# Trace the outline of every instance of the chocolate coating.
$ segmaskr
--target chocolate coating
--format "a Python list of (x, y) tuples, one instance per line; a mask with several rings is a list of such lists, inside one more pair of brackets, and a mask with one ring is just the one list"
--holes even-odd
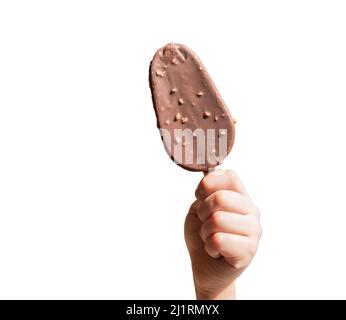
[[(173, 139), (163, 139), (166, 150), (171, 158), (180, 166), (191, 171), (207, 171), (221, 163), (230, 151), (233, 145), (235, 132), (232, 117), (212, 80), (197, 55), (184, 45), (171, 43), (158, 50), (151, 61), (149, 75), (149, 80), (154, 108), (157, 119), (157, 126), (161, 131), (169, 134)], [(195, 133), (191, 136), (179, 135), (179, 131), (189, 129)], [(204, 133), (205, 140), (199, 140), (196, 136), (195, 132)], [(173, 152), (175, 147), (181, 151), (182, 157), (178, 156), (179, 152)], [(219, 139), (226, 139), (222, 144)]]

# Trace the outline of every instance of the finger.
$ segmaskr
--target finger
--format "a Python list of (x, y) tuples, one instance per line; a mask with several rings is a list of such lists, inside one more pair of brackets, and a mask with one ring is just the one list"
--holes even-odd
[(218, 190), (228, 190), (237, 192), (242, 194), (248, 197), (248, 194), (245, 188), (235, 172), (230, 170), (215, 170), (204, 177), (199, 184), (195, 192), (196, 198), (203, 200), (210, 195)]
[(211, 195), (207, 197), (204, 201), (202, 201), (197, 212), (199, 219), (204, 222), (211, 214), (217, 211), (227, 211), (247, 215), (252, 215), (259, 216), (259, 212), (256, 206), (252, 202), (249, 198), (239, 193), (232, 191), (220, 190), (215, 192)]
[(217, 233), (208, 238), (204, 245), (205, 250), (209, 256), (216, 259), (221, 257), (221, 255), (219, 251), (219, 241), (220, 243), (219, 234), (221, 233)]
[(228, 263), (233, 267), (237, 269), (245, 268), (249, 264), (257, 249), (256, 242), (251, 240), (249, 237), (218, 232), (211, 236), (205, 243), (205, 250), (211, 257), (215, 258), (223, 256)]
[(190, 253), (194, 251), (200, 250), (205, 245), (199, 235), (199, 232), (202, 224), (198, 217), (196, 213), (196, 209), (199, 205), (197, 201), (192, 204), (192, 205), (186, 217), (184, 227), (184, 234), (187, 247)]
[(200, 235), (204, 243), (209, 237), (218, 232), (227, 233), (245, 236), (251, 236), (259, 238), (261, 232), (261, 228), (258, 220), (256, 217), (248, 215), (247, 216), (229, 212), (221, 211), (217, 211), (212, 214), (206, 221), (202, 226), (200, 230)]

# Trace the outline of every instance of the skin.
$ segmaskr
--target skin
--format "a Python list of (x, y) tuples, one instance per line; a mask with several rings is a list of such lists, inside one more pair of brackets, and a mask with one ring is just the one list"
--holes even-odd
[(234, 171), (227, 170), (217, 170), (205, 176), (199, 184), (195, 192), (196, 198), (190, 208), (185, 221), (185, 240), (191, 259), (196, 295), (197, 299), (235, 299), (236, 280), (248, 266), (255, 255), (262, 232), (258, 208), (254, 205), (240, 180)]

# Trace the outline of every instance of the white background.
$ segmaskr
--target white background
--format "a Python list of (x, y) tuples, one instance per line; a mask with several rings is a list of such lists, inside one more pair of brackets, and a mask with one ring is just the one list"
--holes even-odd
[(346, 90), (346, 3), (342, 1), (162, 1), (3, 1), (0, 5), (0, 298), (124, 298), (152, 299), (195, 298), (189, 260), (183, 237), (183, 222), (201, 174), (188, 172), (174, 165), (165, 153), (156, 126), (147, 79), (150, 59), (157, 49), (169, 42), (184, 43), (198, 53), (218, 87), (231, 112), (238, 119), (235, 148), (221, 167), (236, 169), (261, 212), (264, 231), (257, 257), (238, 282), (238, 299), (346, 298), (346, 219), (345, 186), (346, 174), (345, 127)]

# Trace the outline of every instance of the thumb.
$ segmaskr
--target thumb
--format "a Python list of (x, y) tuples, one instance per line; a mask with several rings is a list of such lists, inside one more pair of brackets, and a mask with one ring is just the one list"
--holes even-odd
[(184, 230), (185, 240), (188, 249), (190, 253), (199, 249), (204, 248), (204, 244), (199, 234), (199, 233), (202, 223), (198, 217), (197, 215), (197, 211), (199, 207), (201, 202), (200, 200), (195, 200), (197, 201), (194, 201), (190, 208), (185, 220)]

